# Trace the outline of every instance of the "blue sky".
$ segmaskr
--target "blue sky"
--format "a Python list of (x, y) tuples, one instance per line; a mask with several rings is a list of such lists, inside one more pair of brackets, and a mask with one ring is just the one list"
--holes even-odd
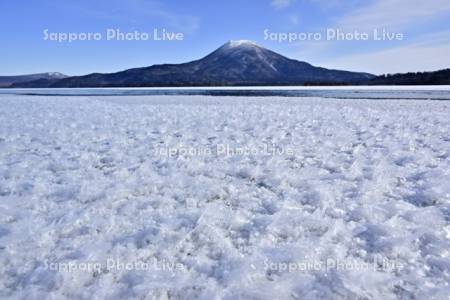
[[(0, 75), (11, 75), (52, 71), (75, 75), (97, 72), (112, 72), (134, 67), (146, 66), (159, 63), (178, 63), (200, 58), (229, 40), (247, 39), (287, 56), (325, 67), (371, 72), (375, 74), (450, 68), (450, 0), (442, 0), (273, 0), (184, 1), (138, 0), (123, 1), (119, 0), (78, 1), (49, 0), (5, 0), (0, 2)], [(110, 28), (116, 28), (124, 32), (134, 31), (151, 32), (155, 29), (184, 33), (183, 41), (107, 41), (105, 31)], [(362, 32), (372, 33), (375, 28), (386, 28), (389, 32), (404, 34), (404, 40), (385, 41), (375, 41), (371, 38), (365, 41), (344, 41), (326, 40), (326, 29), (340, 30), (347, 33)], [(57, 33), (101, 32), (103, 36), (101, 41), (75, 41), (71, 43), (44, 40), (44, 29)], [(323, 33), (321, 40), (282, 42), (272, 39), (265, 39), (264, 30), (273, 33)]]

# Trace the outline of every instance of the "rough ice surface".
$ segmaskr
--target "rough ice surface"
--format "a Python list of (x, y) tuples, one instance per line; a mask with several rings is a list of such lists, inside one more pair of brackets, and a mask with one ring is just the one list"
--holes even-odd
[[(445, 101), (360, 100), (206, 97), (39, 97), (3, 95), (0, 99), (0, 297), (15, 299), (117, 299), (124, 298), (149, 299), (447, 299), (450, 294), (450, 103)], [(219, 145), (259, 149), (265, 145), (275, 145), (278, 150), (295, 149), (294, 153), (259, 151), (242, 154), (197, 153), (179, 152), (164, 156), (160, 149), (214, 149)], [(107, 266), (106, 260), (119, 261), (116, 266)], [(120, 267), (120, 263), (134, 264), (130, 268)]]

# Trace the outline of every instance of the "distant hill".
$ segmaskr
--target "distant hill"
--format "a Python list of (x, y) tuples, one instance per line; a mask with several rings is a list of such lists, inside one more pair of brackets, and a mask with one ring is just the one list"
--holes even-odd
[(402, 73), (404, 74), (392, 74), (379, 76), (369, 81), (368, 84), (373, 85), (450, 85), (450, 69), (441, 70), (432, 72)]
[(16, 84), (33, 81), (36, 80), (45, 80), (52, 81), (57, 80), (68, 77), (68, 76), (58, 72), (49, 72), (45, 73), (31, 74), (26, 75), (8, 76), (0, 76), (0, 87), (7, 87)]
[(320, 85), (361, 84), (376, 77), (372, 74), (328, 69), (314, 66), (308, 63), (291, 59), (259, 46), (251, 41), (230, 41), (202, 59), (182, 64), (165, 64), (133, 69), (107, 74), (95, 73), (83, 76), (70, 77), (56, 80), (42, 78), (34, 81), (15, 83), (12, 87), (156, 87), (179, 86), (239, 86), (262, 85)]

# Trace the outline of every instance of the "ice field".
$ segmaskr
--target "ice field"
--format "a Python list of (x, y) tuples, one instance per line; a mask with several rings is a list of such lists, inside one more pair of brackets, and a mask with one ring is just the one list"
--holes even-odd
[(337, 99), (265, 97), (151, 96), (50, 96), (0, 95), (0, 298), (17, 299), (410, 299), (450, 299), (450, 101)]

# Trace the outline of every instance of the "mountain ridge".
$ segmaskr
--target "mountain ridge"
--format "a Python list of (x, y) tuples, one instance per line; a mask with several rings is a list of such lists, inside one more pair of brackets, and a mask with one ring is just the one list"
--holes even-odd
[(43, 79), (54, 80), (60, 79), (68, 77), (67, 75), (57, 72), (47, 72), (43, 73), (39, 73), (29, 74), (20, 75), (4, 76), (0, 76), (0, 87), (7, 87), (13, 84), (18, 83), (30, 82), (31, 81)]
[(292, 59), (260, 46), (254, 42), (246, 40), (228, 42), (202, 58), (181, 64), (158, 64), (146, 67), (134, 68), (112, 73), (96, 73), (59, 79), (60, 80), (41, 79), (29, 82), (13, 84), (13, 87), (135, 87), (200, 86), (234, 86), (257, 85), (304, 85), (309, 83), (324, 84), (360, 84), (376, 77), (373, 74), (329, 69), (314, 66), (309, 63)]

